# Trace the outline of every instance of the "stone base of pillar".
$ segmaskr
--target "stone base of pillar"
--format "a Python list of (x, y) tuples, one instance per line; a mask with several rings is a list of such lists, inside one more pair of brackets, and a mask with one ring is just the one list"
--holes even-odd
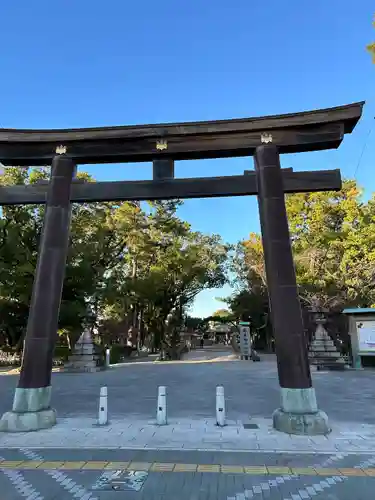
[(17, 413), (12, 411), (10, 412), (6, 412), (2, 417), (0, 421), (0, 432), (28, 432), (51, 428), (57, 423), (56, 412), (53, 408), (36, 412)]
[(277, 430), (288, 434), (303, 435), (326, 435), (332, 430), (329, 426), (328, 417), (326, 413), (318, 409), (316, 399), (315, 388), (295, 389), (281, 388), (281, 407), (273, 412), (273, 427)]
[(0, 431), (5, 432), (24, 432), (41, 430), (53, 427), (57, 422), (56, 411), (50, 407), (51, 391), (51, 386), (40, 388), (16, 388), (12, 411), (5, 413), (0, 420)]

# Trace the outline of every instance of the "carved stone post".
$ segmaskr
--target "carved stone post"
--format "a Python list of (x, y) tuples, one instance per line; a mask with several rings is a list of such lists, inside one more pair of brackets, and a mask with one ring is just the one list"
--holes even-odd
[(255, 166), (257, 175), (259, 208), (271, 315), (275, 338), (279, 380), (281, 391), (281, 407), (273, 413), (273, 424), (276, 429), (291, 434), (325, 434), (329, 432), (327, 414), (318, 410), (315, 393), (312, 384), (297, 286), (285, 204), (282, 176), (278, 150), (275, 145), (258, 146), (255, 156)]
[(57, 334), (59, 311), (64, 278), (70, 231), (71, 207), (70, 201), (72, 180), (75, 174), (75, 165), (71, 159), (64, 154), (54, 158), (52, 163), (51, 174), (46, 203), (46, 208), (31, 301), (20, 376), (15, 393), (12, 411), (5, 413), (0, 421), (0, 430), (12, 432), (29, 431), (52, 427), (56, 422), (56, 411), (50, 407), (51, 391), (51, 376), (54, 346)]

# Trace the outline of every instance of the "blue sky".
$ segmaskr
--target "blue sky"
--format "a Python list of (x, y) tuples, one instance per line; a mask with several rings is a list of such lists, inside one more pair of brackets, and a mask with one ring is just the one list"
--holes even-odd
[[(375, 38), (371, 23), (375, 8), (373, 0), (287, 0), (232, 0), (129, 1), (119, 0), (36, 0), (28, 2), (1, 0), (0, 59), (0, 126), (19, 128), (66, 128), (176, 121), (209, 120), (294, 112), (367, 100), (363, 120), (338, 150), (282, 156), (283, 166), (301, 170), (340, 168), (343, 176), (352, 178), (357, 168), (356, 178), (369, 194), (375, 190), (375, 129), (371, 134), (358, 168), (358, 162), (375, 115), (375, 69), (364, 47)], [(236, 242), (259, 228), (256, 198), (188, 200), (181, 210), (181, 216), (190, 222), (195, 230), (218, 233), (227, 241)], [(251, 158), (181, 162), (176, 165), (176, 176), (184, 177), (239, 174), (253, 165)], [(151, 164), (82, 166), (100, 180), (151, 179)], [(228, 295), (230, 289), (205, 291), (199, 296), (193, 309), (195, 315), (207, 315), (222, 306), (214, 297)]]

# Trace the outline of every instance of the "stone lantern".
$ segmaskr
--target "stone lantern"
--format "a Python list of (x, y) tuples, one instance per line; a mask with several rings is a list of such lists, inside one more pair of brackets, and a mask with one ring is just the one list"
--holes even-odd
[(335, 345), (335, 344), (328, 333), (324, 325), (327, 323), (326, 314), (328, 310), (321, 308), (317, 308), (313, 306), (311, 309), (316, 327), (311, 343), (310, 343), (308, 352), (310, 364), (315, 365), (318, 370), (326, 369), (331, 370), (341, 370), (345, 369), (345, 361)]

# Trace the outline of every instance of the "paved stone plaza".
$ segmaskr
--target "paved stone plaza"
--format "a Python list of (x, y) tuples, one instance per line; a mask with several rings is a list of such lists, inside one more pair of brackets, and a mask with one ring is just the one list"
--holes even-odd
[[(15, 434), (0, 434), (0, 488), (4, 499), (50, 500), (55, 499), (111, 500), (123, 499), (240, 500), (250, 498), (287, 500), (306, 499), (372, 500), (375, 475), (375, 414), (373, 402), (374, 373), (370, 371), (314, 372), (313, 377), (320, 407), (328, 413), (333, 430), (329, 436), (310, 437), (285, 435), (273, 430), (270, 417), (279, 400), (275, 357), (263, 355), (260, 363), (234, 360), (230, 352), (209, 349), (194, 351), (185, 362), (157, 363), (148, 361), (128, 364), (93, 374), (53, 373), (53, 402), (60, 418), (57, 426), (45, 431)], [(169, 426), (160, 427), (155, 426), (156, 398), (158, 385), (167, 385)], [(215, 427), (215, 386), (224, 384), (227, 403), (228, 425), (224, 428)], [(9, 410), (18, 376), (1, 374), (0, 378), (1, 390), (0, 408), (2, 412)], [(95, 426), (98, 408), (99, 388), (108, 385), (110, 424), (104, 428)]]
[[(60, 417), (75, 417), (80, 416), (93, 417), (97, 416), (99, 391), (101, 386), (108, 386), (110, 414), (115, 419), (134, 416), (149, 419), (155, 417), (157, 388), (160, 384), (167, 386), (169, 413), (172, 418), (209, 417), (214, 416), (215, 406), (215, 387), (219, 384), (224, 384), (228, 418), (233, 420), (246, 419), (250, 416), (259, 417), (271, 417), (272, 413), (279, 405), (279, 391), (275, 356), (263, 355), (260, 363), (241, 361), (206, 362), (213, 358), (217, 360), (231, 356), (229, 352), (212, 352), (208, 353), (192, 352), (194, 359), (186, 362), (158, 363), (143, 362), (133, 363), (104, 372), (85, 374), (54, 373), (52, 379), (53, 390), (52, 403)], [(368, 371), (350, 371), (343, 372), (313, 372), (313, 381), (320, 409), (326, 411), (332, 421), (375, 424), (374, 385), (375, 373)], [(18, 376), (4, 376), (0, 376), (0, 413), (8, 411), (11, 407)]]

